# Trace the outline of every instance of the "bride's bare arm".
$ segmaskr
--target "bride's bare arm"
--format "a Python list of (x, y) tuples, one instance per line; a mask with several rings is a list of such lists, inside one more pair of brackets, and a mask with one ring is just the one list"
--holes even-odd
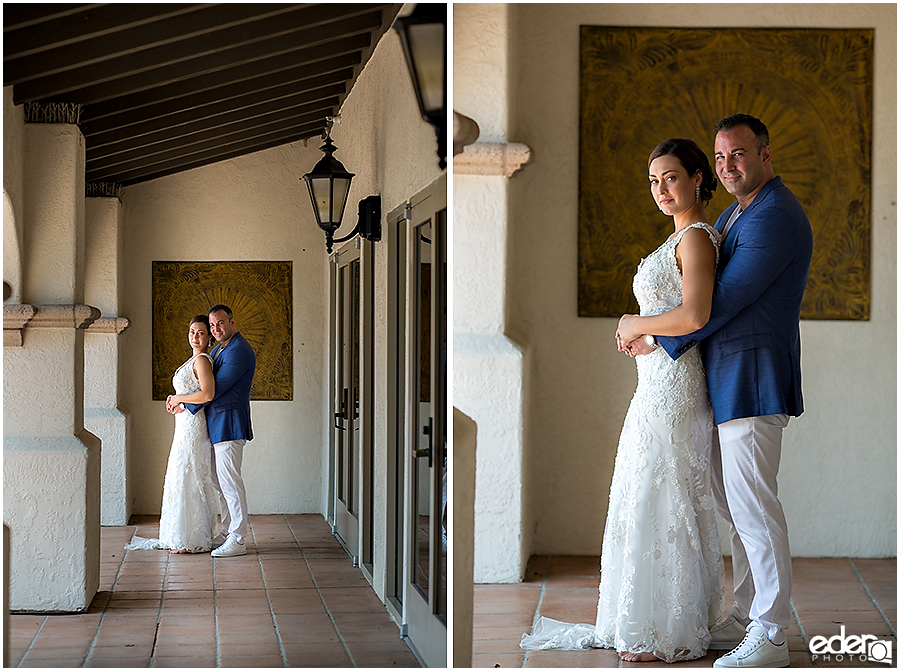
[(215, 380), (210, 360), (205, 356), (198, 356), (194, 362), (193, 368), (196, 376), (201, 385), (201, 389), (190, 394), (182, 394), (169, 396), (168, 403), (175, 405), (182, 403), (187, 403), (200, 404), (205, 403), (213, 399), (215, 395)]
[(715, 248), (706, 231), (698, 228), (692, 228), (685, 232), (676, 249), (676, 255), (682, 274), (683, 301), (681, 305), (659, 315), (643, 317), (636, 315), (624, 315), (620, 320), (617, 335), (623, 343), (629, 343), (643, 334), (676, 336), (691, 333), (703, 327), (709, 321), (715, 277)]

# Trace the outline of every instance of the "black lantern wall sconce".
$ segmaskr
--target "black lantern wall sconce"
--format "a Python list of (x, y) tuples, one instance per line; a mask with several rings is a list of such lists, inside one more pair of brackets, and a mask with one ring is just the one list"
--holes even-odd
[(359, 216), (356, 226), (348, 235), (334, 240), (334, 234), (340, 226), (354, 174), (348, 172), (340, 162), (333, 155), (337, 148), (333, 143), (330, 136), (330, 124), (339, 118), (330, 116), (325, 132), (325, 141), (321, 149), (326, 155), (303, 178), (307, 184), (317, 224), (326, 234), (326, 250), (329, 255), (334, 245), (348, 240), (358, 234), (365, 239), (372, 241), (381, 241), (381, 210), (380, 195), (369, 196), (359, 202)]
[(446, 152), (447, 114), (446, 110), (447, 72), (446, 56), (447, 52), (447, 3), (419, 3), (409, 16), (398, 18), (395, 22), (394, 28), (399, 34), (422, 117), (435, 128), (438, 146), (439, 168), (446, 169)]

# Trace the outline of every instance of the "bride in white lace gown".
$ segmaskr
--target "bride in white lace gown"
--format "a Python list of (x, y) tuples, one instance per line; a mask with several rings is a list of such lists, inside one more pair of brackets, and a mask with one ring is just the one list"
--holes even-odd
[[(674, 362), (660, 347), (636, 358), (639, 382), (625, 419), (616, 457), (602, 548), (598, 611), (595, 625), (562, 623), (542, 617), (529, 635), (523, 635), (521, 647), (528, 650), (615, 648), (624, 661), (683, 661), (705, 656), (710, 640), (709, 630), (720, 620), (723, 590), (720, 583), (723, 568), (711, 489), (711, 440), (714, 427), (703, 364), (696, 346)], [(642, 334), (683, 335), (702, 327), (709, 318), (720, 234), (710, 225), (704, 207), (716, 185), (707, 159), (693, 141), (676, 139), (660, 144), (651, 155), (649, 165), (651, 190), (661, 211), (674, 217), (675, 231), (658, 249), (640, 263), (632, 284), (642, 315), (624, 315), (616, 332), (619, 350), (633, 356), (650, 350), (655, 340)]]
[[(167, 549), (173, 553), (196, 553), (209, 552), (215, 545), (214, 539), (218, 536), (218, 500), (213, 484), (211, 469), (211, 445), (207, 427), (205, 412), (202, 408), (195, 414), (184, 412), (175, 414), (175, 431), (165, 477), (158, 539), (146, 539), (135, 537), (125, 549)], [(200, 315), (194, 318), (189, 327), (189, 339), (194, 355), (177, 369), (173, 377), (173, 387), (177, 393), (167, 398), (167, 410), (181, 403), (204, 403), (214, 398), (215, 388), (211, 357), (207, 352), (211, 337), (207, 316)]]

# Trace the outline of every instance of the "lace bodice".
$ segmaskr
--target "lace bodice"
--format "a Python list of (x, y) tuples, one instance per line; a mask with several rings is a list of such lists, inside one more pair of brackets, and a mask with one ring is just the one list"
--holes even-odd
[(212, 364), (213, 359), (210, 355), (205, 353), (196, 355), (187, 361), (178, 368), (173, 376), (172, 383), (176, 393), (181, 395), (193, 393), (201, 389), (200, 383), (193, 370), (193, 365), (198, 356), (203, 356), (209, 359)]
[(707, 232), (716, 250), (716, 258), (717, 264), (720, 244), (720, 234), (709, 224), (698, 222), (687, 227), (671, 237), (647, 257), (641, 260), (633, 280), (633, 292), (639, 304), (641, 316), (653, 316), (679, 306), (682, 302), (682, 276), (676, 260), (675, 251), (685, 232), (691, 228), (700, 228)]
[[(700, 395), (706, 396), (706, 376), (698, 349), (694, 347), (674, 362), (661, 348), (649, 355), (636, 357), (639, 384), (634, 396), (637, 400), (640, 396), (657, 413), (664, 413), (667, 423), (672, 424), (681, 421)], [(673, 235), (651, 254), (640, 262), (633, 280), (633, 290), (640, 307), (640, 316), (653, 316), (677, 307), (682, 304), (682, 276), (675, 257), (676, 247), (688, 228), (700, 228), (707, 232), (715, 247), (717, 262), (720, 242), (720, 234), (709, 224), (698, 222)]]

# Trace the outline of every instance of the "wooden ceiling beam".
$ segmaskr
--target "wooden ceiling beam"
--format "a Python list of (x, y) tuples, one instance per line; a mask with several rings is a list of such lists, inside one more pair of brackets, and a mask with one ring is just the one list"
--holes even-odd
[[(145, 62), (159, 59), (151, 52), (155, 48), (170, 52), (187, 48), (197, 50), (196, 40), (211, 34), (220, 34), (227, 28), (239, 28), (246, 23), (296, 10), (297, 5), (244, 3), (217, 5), (188, 5), (113, 3), (58, 22), (59, 26), (42, 24), (27, 30), (31, 33), (26, 40), (17, 30), (4, 35), (4, 78), (7, 85), (115, 60), (138, 53), (144, 54)], [(169, 58), (176, 58), (176, 53), (170, 53)]]
[(337, 94), (327, 97), (317, 98), (307, 93), (303, 93), (280, 101), (264, 101), (257, 105), (205, 117), (196, 121), (175, 126), (169, 125), (141, 135), (127, 134), (116, 140), (109, 139), (110, 134), (104, 134), (108, 141), (102, 144), (98, 143), (96, 138), (86, 138), (86, 143), (90, 150), (90, 162), (99, 162), (108, 157), (114, 157), (123, 153), (147, 151), (157, 145), (167, 143), (177, 146), (177, 140), (187, 144), (195, 134), (235, 126), (250, 127), (261, 119), (275, 119), (315, 113), (322, 119), (328, 116), (338, 102)]
[(228, 145), (261, 135), (305, 125), (321, 122), (328, 113), (328, 109), (312, 107), (294, 111), (290, 114), (267, 114), (254, 118), (207, 128), (201, 128), (190, 134), (181, 135), (136, 147), (114, 154), (86, 160), (86, 170), (90, 171), (118, 166), (143, 161), (150, 163), (157, 162), (161, 157), (168, 161), (179, 156), (213, 148), (218, 144)]
[(174, 56), (168, 48), (117, 59), (112, 62), (99, 63), (58, 74), (30, 80), (14, 85), (14, 100), (16, 104), (47, 99), (60, 99), (85, 105), (148, 89), (162, 86), (185, 79), (224, 70), (269, 56), (315, 46), (356, 34), (367, 34), (380, 24), (380, 12), (369, 13), (311, 28), (303, 24), (286, 28), (287, 17), (281, 16), (268, 20), (281, 22), (282, 28), (275, 37), (266, 36), (237, 43), (216, 41), (218, 45), (194, 45), (194, 51), (184, 50)]
[(79, 124), (86, 143), (86, 182), (130, 185), (321, 135), (328, 117), (336, 113), (402, 4), (323, 3), (314, 5), (260, 4), (63, 4), (33, 3), (4, 5), (4, 59), (5, 85), (12, 83), (14, 102), (77, 103), (81, 111)]
[[(204, 167), (218, 162), (242, 157), (253, 153), (320, 136), (322, 132), (321, 128), (315, 128), (305, 132), (290, 136), (276, 138), (263, 143), (250, 145), (232, 150), (210, 157), (205, 157), (197, 161), (161, 166), (154, 166), (148, 169), (140, 169), (119, 175), (121, 181), (115, 183), (127, 186), (184, 172), (188, 170)], [(89, 180), (100, 182), (104, 180)]]
[(5, 3), (3, 7), (3, 34), (61, 18), (69, 17), (93, 8), (103, 7), (101, 4), (35, 3), (21, 3)]
[(224, 100), (186, 109), (180, 113), (115, 127), (105, 127), (102, 132), (92, 133), (84, 133), (87, 145), (94, 156), (107, 154), (106, 146), (119, 144), (143, 142), (144, 136), (162, 132), (183, 133), (190, 132), (191, 128), (200, 125), (213, 125), (222, 119), (251, 116), (262, 111), (272, 111), (293, 106), (305, 105), (327, 100), (329, 108), (335, 106), (345, 87), (344, 81), (336, 81), (327, 86), (312, 88), (292, 89), (295, 92), (275, 97), (252, 94), (235, 99)]
[(333, 71), (330, 64), (320, 72), (317, 67), (309, 66), (244, 80), (170, 99), (137, 108), (130, 108), (123, 102), (120, 112), (97, 118), (93, 115), (93, 106), (87, 106), (82, 111), (80, 127), (86, 136), (97, 134), (105, 129), (126, 127), (133, 124), (178, 117), (198, 109), (232, 100), (234, 106), (240, 106), (245, 99), (275, 97), (300, 90), (314, 90), (345, 82), (352, 74), (353, 61), (359, 62), (359, 54), (352, 54), (340, 60), (344, 67)]
[(316, 136), (321, 134), (321, 126), (319, 122), (270, 134), (248, 137), (232, 144), (220, 142), (214, 144), (208, 149), (192, 154), (186, 153), (169, 161), (152, 162), (141, 161), (131, 166), (121, 166), (119, 170), (86, 170), (85, 181), (110, 181), (121, 184), (127, 185), (203, 166)]

